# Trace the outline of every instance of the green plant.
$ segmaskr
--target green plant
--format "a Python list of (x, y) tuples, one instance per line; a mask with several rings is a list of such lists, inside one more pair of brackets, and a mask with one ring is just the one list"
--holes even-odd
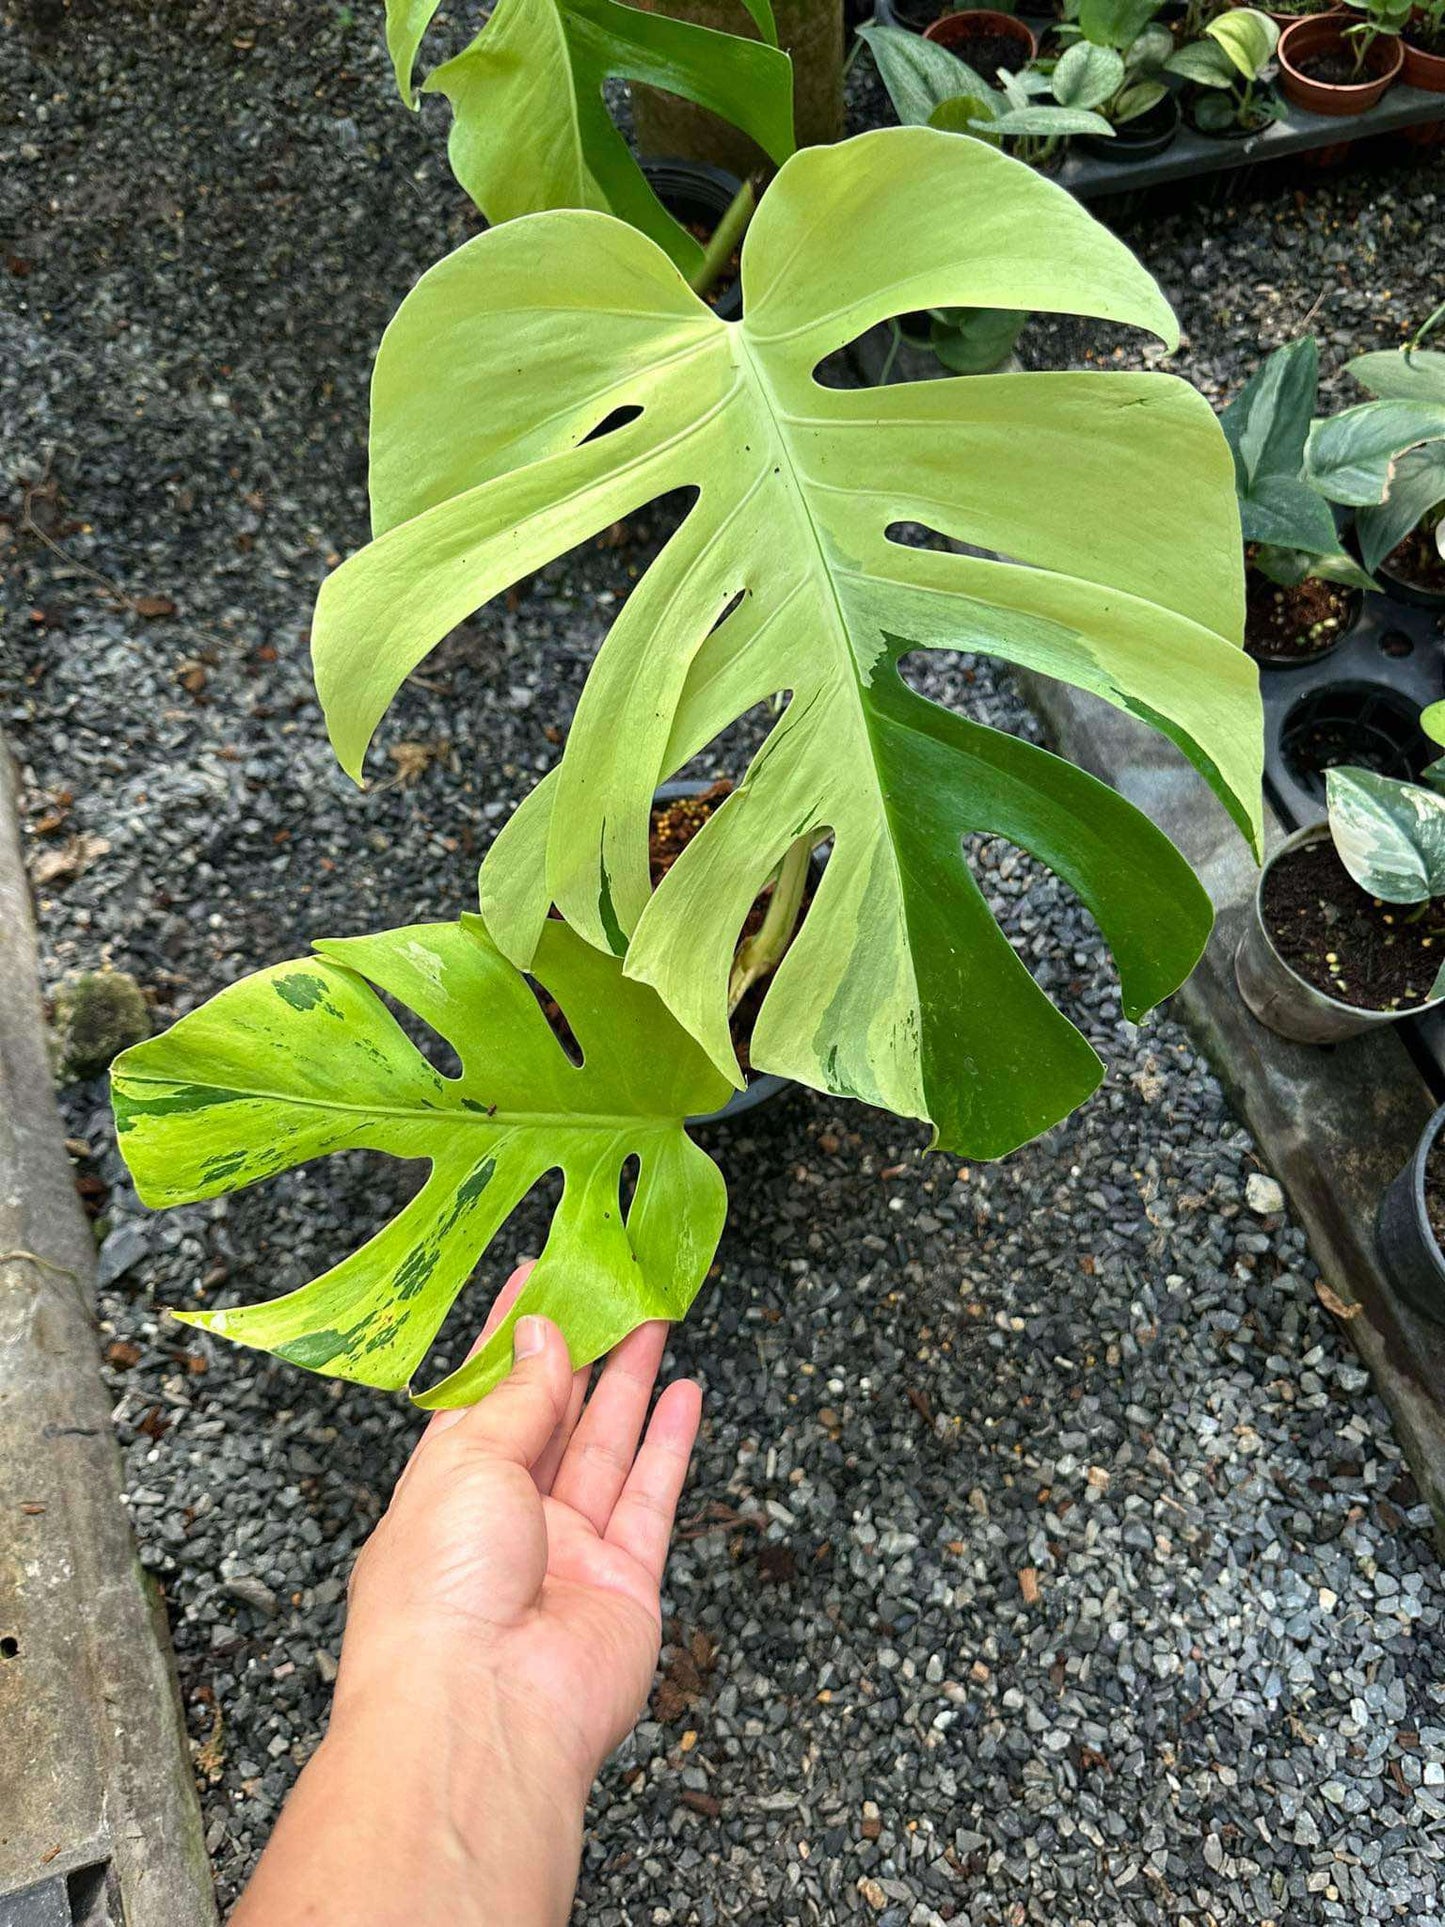
[(1414, 8), (1415, 0), (1345, 0), (1346, 8), (1363, 16), (1344, 29), (1344, 38), (1351, 44), (1354, 54), (1354, 75), (1359, 76), (1363, 73), (1370, 50), (1381, 38), (1397, 38), (1409, 22)]
[(1348, 371), (1377, 398), (1313, 426), (1307, 460), (1316, 486), (1332, 500), (1357, 507), (1356, 526), (1363, 563), (1372, 571), (1417, 528), (1432, 538), (1445, 561), (1445, 354), (1419, 345), (1445, 316), (1444, 305), (1431, 316), (1405, 349), (1365, 354), (1348, 363)]
[(1282, 108), (1272, 89), (1280, 29), (1266, 14), (1247, 7), (1235, 7), (1207, 23), (1199, 40), (1180, 46), (1165, 63), (1166, 69), (1205, 90), (1194, 106), (1195, 123), (1205, 132), (1219, 132), (1232, 127), (1252, 131), (1278, 117)]
[[(742, 1081), (728, 1022), (744, 978), (768, 974), (750, 1045), (754, 1066), (931, 1122), (936, 1142), (964, 1155), (998, 1156), (1050, 1125), (1096, 1088), (1103, 1068), (996, 926), (966, 856), (972, 836), (1005, 836), (1058, 871), (1092, 912), (1115, 954), (1125, 1014), (1136, 1019), (1189, 974), (1210, 930), (1209, 900), (1169, 841), (1118, 794), (1055, 756), (925, 701), (901, 673), (911, 650), (979, 650), (1074, 683), (1163, 731), (1194, 760), (1257, 849), (1262, 746), (1256, 673), (1241, 649), (1242, 578), (1227, 451), (1206, 403), (1163, 373), (1074, 372), (943, 381), (872, 391), (825, 388), (814, 372), (834, 351), (900, 311), (959, 308), (1080, 313), (1178, 336), (1163, 295), (1127, 250), (1065, 193), (983, 142), (907, 126), (793, 156), (764, 195), (742, 248), (743, 321), (720, 321), (649, 236), (599, 211), (549, 210), (484, 232), (424, 275), (387, 330), (375, 366), (370, 477), (374, 539), (324, 583), (313, 624), (313, 665), (335, 750), (358, 780), (369, 740), (403, 680), (454, 625), (534, 569), (660, 496), (691, 487), (695, 500), (623, 607), (594, 663), (562, 756), (489, 850), (480, 881), (482, 916), (316, 946), (319, 954), (245, 980), (118, 1061), (114, 1076), (120, 1140), (144, 1198), (158, 1204), (212, 1197), (327, 1152), (363, 1148), (431, 1163), (416, 1199), (347, 1261), (275, 1304), (199, 1313), (209, 1328), (319, 1370), (389, 1387), (409, 1381), (470, 1269), (527, 1188), (559, 1167), (565, 1184), (542, 1259), (514, 1311), (556, 1316), (580, 1365), (646, 1317), (680, 1315), (705, 1272), (722, 1222), (722, 1181), (682, 1128)], [(746, 711), (771, 698), (782, 704), (742, 783), (652, 888), (647, 837), (653, 789)], [(506, 1328), (420, 1402), (464, 1403), (506, 1369)], [(461, 1075), (445, 1077), (405, 1037), (375, 992), (397, 999), (456, 1048)], [(800, 878), (825, 840), (831, 852), (807, 914)], [(762, 932), (739, 949), (743, 919), (770, 890)], [(560, 1013), (549, 1023), (522, 972), (552, 991)], [(925, 548), (897, 538), (905, 521), (947, 540)], [(564, 1020), (582, 1052), (579, 1067), (553, 1032)]]
[[(1445, 763), (1442, 759), (1425, 771), (1423, 782), (1401, 781), (1353, 766), (1339, 766), (1326, 772), (1329, 830), (1339, 859), (1354, 881), (1375, 898), (1394, 905), (1414, 906), (1417, 918), (1433, 900), (1445, 894)], [(1445, 742), (1445, 704), (1435, 703), (1420, 713), (1420, 725), (1438, 746)], [(1427, 1001), (1445, 995), (1444, 961), (1427, 994)]]
[(1175, 44), (1169, 29), (1154, 18), (1159, 6), (1154, 0), (1083, 0), (1059, 31), (1066, 48), (1053, 67), (1053, 89), (1056, 99), (1076, 107), (1097, 108), (1113, 126), (1122, 125), (1150, 111), (1169, 91), (1162, 78)]
[(1081, 132), (1109, 136), (1113, 131), (1101, 116), (1057, 97), (1046, 102), (1039, 97), (1053, 92), (1053, 80), (1039, 68), (1016, 75), (1000, 69), (1000, 87), (994, 88), (948, 49), (911, 32), (873, 24), (858, 29), (874, 56), (882, 80), (902, 124), (968, 135), (996, 146), (1007, 143), (1019, 157), (1036, 166), (1052, 159), (1067, 136)]
[(1305, 336), (1274, 351), (1253, 374), (1233, 402), (1221, 414), (1220, 423), (1233, 456), (1242, 535), (1251, 548), (1251, 565), (1271, 580), (1288, 587), (1311, 575), (1372, 589), (1374, 582), (1342, 551), (1332, 509), (1318, 485), (1306, 471), (1306, 449), (1318, 392), (1318, 346), (1313, 336)]
[[(770, 0), (743, 0), (764, 40), (741, 39), (613, 0), (500, 0), (468, 47), (427, 74), (420, 91), (444, 93), (454, 111), (448, 154), (458, 182), (492, 223), (548, 208), (591, 208), (614, 213), (650, 235), (689, 276), (702, 268), (703, 248), (660, 203), (607, 110), (602, 83), (613, 78), (650, 83), (707, 107), (749, 134), (775, 162), (793, 150), (791, 65), (777, 46)], [(413, 108), (418, 104), (413, 73), (420, 46), (441, 0), (386, 0), (387, 43), (402, 100)]]
[(1409, 42), (1424, 51), (1438, 54), (1445, 50), (1445, 0), (1417, 0), (1403, 30)]

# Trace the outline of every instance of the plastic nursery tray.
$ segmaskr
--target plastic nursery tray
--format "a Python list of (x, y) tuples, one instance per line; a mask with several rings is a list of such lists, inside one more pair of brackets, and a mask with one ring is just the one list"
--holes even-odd
[[(1153, 158), (1123, 161), (1068, 150), (1054, 178), (1080, 198), (1130, 192), (1352, 143), (1379, 134), (1445, 122), (1445, 95), (1396, 83), (1387, 91), (1378, 106), (1360, 115), (1341, 117), (1315, 115), (1285, 102), (1284, 118), (1253, 135), (1241, 138), (1205, 136), (1185, 123), (1168, 148)], [(875, 0), (875, 18), (880, 24), (907, 27), (890, 0)], [(1058, 21), (1024, 11), (1018, 16), (1040, 37)]]
[[(1265, 788), (1270, 802), (1289, 831), (1323, 820), (1325, 813), (1324, 771), (1331, 763), (1359, 760), (1392, 776), (1416, 775), (1442, 752), (1418, 729), (1418, 709), (1445, 696), (1445, 609), (1408, 604), (1383, 594), (1365, 594), (1359, 621), (1333, 653), (1312, 663), (1287, 667), (1260, 667), (1265, 722)], [(1398, 1028), (1438, 1097), (1445, 1097), (1445, 1011), (1403, 1022)]]

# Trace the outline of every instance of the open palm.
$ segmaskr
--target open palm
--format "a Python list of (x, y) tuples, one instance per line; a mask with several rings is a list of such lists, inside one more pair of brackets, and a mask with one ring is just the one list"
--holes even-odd
[[(454, 1644), (466, 1669), (481, 1668), (505, 1696), (510, 1718), (546, 1733), (560, 1768), (572, 1767), (588, 1785), (606, 1755), (624, 1737), (644, 1705), (655, 1668), (660, 1636), (659, 1589), (672, 1523), (699, 1420), (701, 1393), (696, 1385), (682, 1380), (664, 1390), (643, 1436), (647, 1410), (669, 1329), (663, 1322), (639, 1327), (612, 1353), (588, 1399), (589, 1369), (571, 1372), (562, 1335), (547, 1320), (530, 1321), (537, 1350), (519, 1358), (510, 1377), (477, 1406), (434, 1417), (400, 1481), (388, 1511), (358, 1563), (352, 1589), (351, 1628), (385, 1644), (381, 1620), (407, 1637)], [(483, 1340), (504, 1317), (526, 1277), (516, 1273), (494, 1306)]]

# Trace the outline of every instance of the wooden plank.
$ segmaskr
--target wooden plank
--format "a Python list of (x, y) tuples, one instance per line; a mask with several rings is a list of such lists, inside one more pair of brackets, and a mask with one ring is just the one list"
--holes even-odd
[(0, 741), (0, 1920), (8, 1904), (38, 1906), (58, 1894), (87, 1908), (83, 1918), (135, 1927), (213, 1927), (216, 1913), (185, 1729), (162, 1611), (142, 1570), (122, 1498), (122, 1469), (101, 1374), (93, 1316), (94, 1242), (77, 1197), (50, 1080), (36, 970), (33, 920), (18, 831), (14, 764)]

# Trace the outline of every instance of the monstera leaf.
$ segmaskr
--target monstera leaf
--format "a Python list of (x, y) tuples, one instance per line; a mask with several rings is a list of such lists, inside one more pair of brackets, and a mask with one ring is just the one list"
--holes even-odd
[[(1079, 891), (1115, 950), (1126, 1011), (1138, 1016), (1191, 970), (1211, 922), (1206, 897), (1165, 838), (1108, 789), (1035, 746), (957, 717), (914, 694), (897, 669), (911, 648), (979, 649), (1074, 683), (1162, 729), (1193, 759), (1256, 838), (1262, 746), (1256, 672), (1241, 648), (1242, 570), (1228, 450), (1206, 403), (1182, 381), (1150, 373), (969, 376), (860, 392), (822, 387), (813, 374), (824, 358), (886, 317), (940, 306), (1072, 311), (1143, 325), (1172, 340), (1174, 320), (1151, 278), (1067, 193), (985, 145), (923, 128), (883, 130), (792, 158), (766, 194), (743, 248), (744, 321), (720, 322), (643, 237), (595, 215), (550, 213), (478, 237), (422, 279), (382, 342), (374, 386), (372, 494), (377, 539), (325, 582), (312, 635), (317, 682), (339, 758), (356, 775), (378, 720), (404, 677), (457, 622), (510, 583), (666, 491), (692, 487), (698, 498), (611, 628), (579, 705), (562, 763), (507, 825), (482, 875), (487, 922), (507, 955), (525, 961), (543, 933), (549, 899), (592, 944), (620, 953), (736, 1082), (725, 1000), (734, 939), (756, 893), (796, 839), (834, 839), (817, 897), (770, 988), (752, 1036), (753, 1064), (933, 1121), (942, 1143), (978, 1155), (997, 1155), (1055, 1121), (1098, 1083), (1099, 1059), (1044, 996), (993, 921), (964, 857), (965, 836), (992, 832), (1029, 847)], [(651, 790), (751, 706), (781, 691), (790, 699), (743, 782), (650, 894), (647, 841)], [(943, 553), (894, 539), (898, 522), (921, 523), (975, 550)]]
[[(559, 1003), (584, 1057), (579, 1068), (561, 1047), (528, 983), (499, 954), (478, 917), (317, 944), (317, 954), (244, 978), (162, 1035), (124, 1052), (111, 1071), (119, 1143), (144, 1202), (160, 1207), (210, 1198), (328, 1153), (365, 1148), (431, 1164), (417, 1197), (355, 1254), (295, 1292), (266, 1304), (188, 1314), (189, 1321), (318, 1372), (392, 1390), (411, 1379), (458, 1293), (508, 1215), (545, 1172), (560, 1167), (565, 1187), (541, 1258), (515, 1308), (482, 1350), (417, 1402), (429, 1406), (469, 1403), (507, 1372), (515, 1318), (534, 1311), (560, 1322), (576, 1364), (599, 1356), (644, 1319), (681, 1317), (703, 1278), (722, 1228), (726, 1193), (717, 1166), (684, 1135), (682, 1118), (717, 1107), (728, 1086), (644, 987), (624, 981), (619, 967), (553, 920), (537, 948), (536, 973)], [(369, 985), (401, 1001), (455, 1046), (462, 1070), (454, 1079), (433, 1070)], [(619, 1208), (619, 1178), (628, 1159), (637, 1159), (636, 1189), (625, 1219)]]
[[(470, 46), (429, 73), (421, 91), (445, 93), (454, 112), (448, 155), (459, 183), (492, 223), (547, 208), (588, 208), (612, 212), (654, 238), (686, 274), (694, 272), (703, 258), (699, 243), (658, 201), (607, 110), (602, 84), (610, 78), (646, 82), (707, 107), (746, 132), (776, 162), (793, 151), (791, 63), (777, 48), (770, 0), (744, 0), (764, 40), (743, 39), (611, 0), (500, 0)], [(440, 0), (387, 0), (387, 39), (402, 99), (414, 106), (413, 68), (420, 45)]]

